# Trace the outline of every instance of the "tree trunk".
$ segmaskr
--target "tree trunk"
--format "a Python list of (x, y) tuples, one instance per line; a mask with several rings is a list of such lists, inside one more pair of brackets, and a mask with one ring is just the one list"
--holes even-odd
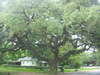
[(50, 63), (50, 72), (55, 73), (57, 73), (58, 69), (58, 62), (54, 60), (53, 59)]
[(58, 69), (59, 63), (58, 53), (55, 53), (54, 57), (50, 62), (50, 71), (52, 72), (57, 73)]

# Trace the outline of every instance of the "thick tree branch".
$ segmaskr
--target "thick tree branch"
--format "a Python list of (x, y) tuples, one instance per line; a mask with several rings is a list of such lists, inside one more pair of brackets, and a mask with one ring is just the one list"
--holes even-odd
[[(60, 60), (63, 61), (69, 58), (70, 56), (79, 54), (90, 49), (92, 46), (92, 45), (85, 44), (83, 48), (82, 49), (70, 50), (64, 53), (62, 57), (61, 56)], [(88, 45), (88, 49), (87, 47)]]

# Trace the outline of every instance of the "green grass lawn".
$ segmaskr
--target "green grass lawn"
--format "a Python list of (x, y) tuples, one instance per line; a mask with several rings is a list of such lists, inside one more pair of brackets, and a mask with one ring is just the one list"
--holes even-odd
[(37, 69), (26, 67), (17, 67), (5, 66), (0, 66), (0, 72), (45, 72), (43, 70)]
[(64, 72), (75, 72), (75, 69), (65, 69)]
[[(0, 72), (47, 72), (46, 68), (45, 70), (37, 69), (30, 67), (17, 67), (5, 66), (0, 66)], [(98, 68), (81, 68), (77, 71), (87, 71), (94, 70), (98, 70)], [(75, 69), (65, 69), (64, 72), (75, 72)], [(99, 69), (100, 69), (100, 68), (99, 67)]]
[(82, 67), (81, 69), (80, 67), (80, 71), (85, 71), (96, 70), (100, 70), (99, 66), (97, 69), (96, 67), (92, 68), (86, 68)]
[[(100, 70), (100, 68), (92, 68), (84, 67), (80, 67), (82, 68), (78, 69), (78, 71), (91, 71), (96, 70)], [(65, 69), (64, 72), (75, 72), (76, 69)]]

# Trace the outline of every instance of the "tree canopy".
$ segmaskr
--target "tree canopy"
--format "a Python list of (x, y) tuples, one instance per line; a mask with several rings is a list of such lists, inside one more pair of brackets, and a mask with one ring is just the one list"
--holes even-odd
[(31, 52), (33, 57), (35, 57), (40, 60), (44, 60), (48, 62), (51, 67), (51, 69), (57, 70), (58, 65), (69, 58), (70, 56), (78, 54), (90, 49), (91, 48), (93, 47), (98, 48), (100, 44), (99, 43), (99, 34), (100, 25), (99, 27), (100, 22), (99, 20), (100, 16), (99, 9), (100, 11), (100, 7), (96, 6), (87, 6), (88, 4), (89, 3), (84, 0), (71, 1), (69, 0), (69, 2), (63, 4), (63, 2), (61, 1), (55, 1), (55, 2), (51, 0), (50, 1), (46, 0), (8, 0), (8, 6), (4, 11), (0, 12), (1, 29), (0, 35), (2, 32), (2, 37), (0, 36), (1, 39), (5, 39), (3, 43), (0, 43), (0, 51), (7, 52), (11, 51), (10, 52), (14, 51), (15, 52), (21, 50), (21, 51), (26, 50), (27, 52), (27, 50)]

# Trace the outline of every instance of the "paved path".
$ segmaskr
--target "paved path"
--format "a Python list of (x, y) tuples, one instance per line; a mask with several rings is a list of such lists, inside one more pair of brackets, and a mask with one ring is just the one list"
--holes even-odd
[[(88, 72), (72, 72), (72, 73), (59, 73), (58, 75), (100, 75), (100, 70), (96, 70), (96, 71), (88, 71)], [(49, 75), (49, 74), (25, 73), (25, 72), (24, 73), (19, 73), (17, 75)], [(50, 75), (51, 75), (51, 74)]]

